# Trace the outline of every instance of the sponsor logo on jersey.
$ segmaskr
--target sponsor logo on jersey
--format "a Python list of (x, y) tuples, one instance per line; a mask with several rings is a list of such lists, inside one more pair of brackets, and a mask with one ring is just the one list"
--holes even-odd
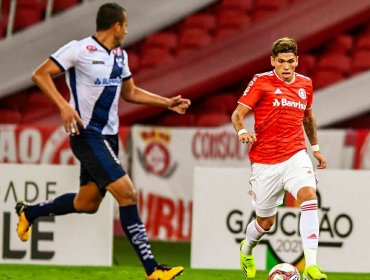
[(98, 61), (94, 60), (93, 59), (92, 64), (105, 64), (104, 61)]
[(91, 45), (87, 45), (86, 48), (89, 52), (93, 52), (97, 51), (97, 48), (95, 46)]
[(119, 78), (97, 78), (94, 83), (96, 85), (114, 86), (117, 86), (121, 84), (121, 79)]
[(307, 94), (306, 93), (305, 89), (302, 88), (298, 90), (298, 94), (300, 98), (305, 99), (306, 99)]
[(279, 102), (279, 100), (275, 98), (272, 105), (273, 105), (273, 107), (281, 106), (284, 107), (289, 107), (296, 108), (304, 110), (306, 109), (306, 104), (299, 102), (301, 101), (295, 102), (296, 101), (291, 101), (285, 98), (282, 98)]

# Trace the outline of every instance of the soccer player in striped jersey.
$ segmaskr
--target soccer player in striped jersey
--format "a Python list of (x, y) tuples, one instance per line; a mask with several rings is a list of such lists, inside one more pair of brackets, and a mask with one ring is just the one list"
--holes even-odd
[[(165, 98), (153, 93), (144, 90), (136, 86), (129, 70), (127, 54), (121, 47), (127, 32), (127, 14), (124, 8), (114, 3), (108, 3), (101, 6), (97, 13), (96, 21), (97, 31), (95, 35), (78, 41), (72, 41), (63, 46), (33, 72), (33, 80), (58, 108), (66, 131), (70, 136), (70, 143), (73, 153), (81, 161), (80, 186), (78, 193), (69, 193), (62, 195), (51, 201), (30, 205), (20, 202), (16, 203), (16, 211), (19, 216), (17, 231), (19, 238), (26, 242), (30, 237), (32, 223), (39, 217), (53, 215), (63, 215), (71, 213), (92, 213), (96, 212), (107, 191), (111, 193), (118, 203), (122, 228), (131, 243), (144, 267), (146, 279), (165, 280), (173, 279), (182, 273), (183, 267), (168, 267), (158, 264), (151, 251), (145, 227), (139, 216), (137, 205), (137, 195), (135, 186), (117, 158), (118, 150), (118, 102), (120, 95), (125, 101), (148, 105), (165, 107), (179, 114), (185, 114), (190, 104), (190, 100), (177, 96), (170, 98)], [(66, 79), (71, 95), (69, 103), (63, 98), (53, 82), (52, 77), (66, 71)]]
[[(322, 169), (326, 167), (326, 160), (319, 149), (316, 127), (316, 119), (312, 108), (313, 92), (311, 79), (295, 72), (298, 63), (297, 48), (296, 42), (290, 38), (282, 38), (274, 42), (272, 49), (271, 64), (274, 68), (272, 71), (255, 75), (239, 100), (238, 105), (232, 115), (232, 122), (241, 143), (251, 143), (250, 156), (252, 171), (250, 180), (252, 200), (257, 216), (247, 227), (245, 240), (241, 243), (240, 259), (241, 267), (247, 278), (254, 278), (256, 273), (253, 249), (270, 229), (274, 223), (278, 205), (283, 204), (284, 191), (289, 192), (301, 205), (300, 231), (306, 264), (303, 279), (317, 280), (328, 278), (316, 263), (319, 233), (318, 205), (316, 193), (316, 180), (312, 164), (306, 150), (304, 131), (309, 139), (314, 157), (318, 160), (317, 168)], [(244, 118), (253, 111), (255, 120), (255, 132), (250, 132), (245, 129)]]

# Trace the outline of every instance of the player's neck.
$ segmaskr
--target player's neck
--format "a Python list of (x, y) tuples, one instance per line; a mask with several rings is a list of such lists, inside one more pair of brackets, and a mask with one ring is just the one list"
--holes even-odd
[(95, 35), (96, 38), (99, 42), (101, 44), (106, 48), (109, 50), (111, 50), (115, 48), (116, 46), (114, 41), (114, 37), (110, 34), (108, 33), (110, 32), (106, 32), (102, 31), (104, 32), (97, 32)]

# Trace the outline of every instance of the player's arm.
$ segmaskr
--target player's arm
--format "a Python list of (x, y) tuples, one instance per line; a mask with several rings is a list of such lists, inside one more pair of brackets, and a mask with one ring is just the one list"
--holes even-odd
[(317, 133), (316, 122), (316, 118), (312, 108), (306, 110), (304, 116), (303, 121), (303, 125), (307, 136), (312, 148), (313, 154), (318, 161), (319, 162), (317, 166), (317, 168), (321, 169), (326, 168), (326, 160), (324, 156), (321, 153), (319, 149)]
[(52, 78), (63, 71), (50, 59), (46, 59), (38, 68), (36, 68), (32, 75), (32, 79), (34, 82), (51, 101), (59, 108), (62, 119), (67, 133), (69, 134), (80, 133), (76, 122), (79, 122), (83, 127), (83, 122), (78, 114), (68, 103), (63, 97), (57, 89), (54, 83)]
[(122, 83), (121, 96), (124, 100), (128, 102), (147, 105), (163, 107), (183, 115), (189, 107), (191, 103), (189, 99), (182, 98), (181, 95), (169, 98), (163, 97), (140, 88), (136, 86), (132, 78), (130, 78)]
[(243, 105), (239, 104), (234, 111), (231, 117), (231, 120), (235, 130), (238, 133), (239, 141), (243, 143), (252, 143), (256, 141), (257, 140), (256, 135), (255, 133), (249, 133), (246, 129), (244, 123), (245, 116), (252, 110), (247, 107)]

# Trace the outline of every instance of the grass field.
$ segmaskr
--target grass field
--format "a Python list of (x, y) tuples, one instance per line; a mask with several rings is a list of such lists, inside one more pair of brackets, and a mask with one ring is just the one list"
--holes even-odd
[[(144, 279), (143, 270), (136, 257), (133, 250), (129, 245), (126, 239), (122, 238), (115, 238), (114, 251), (114, 265), (111, 267), (76, 267), (33, 265), (0, 265), (0, 280), (129, 280)], [(178, 279), (205, 280), (241, 280), (245, 279), (240, 270), (208, 270), (190, 269), (190, 243), (178, 243), (152, 242), (152, 250), (159, 262), (163, 262), (169, 265), (176, 265), (180, 264), (185, 266), (185, 273)], [(328, 278), (335, 280), (351, 280), (355, 279), (362, 280), (370, 280), (370, 274), (334, 273), (328, 273)], [(267, 280), (267, 271), (259, 271), (256, 280)]]

